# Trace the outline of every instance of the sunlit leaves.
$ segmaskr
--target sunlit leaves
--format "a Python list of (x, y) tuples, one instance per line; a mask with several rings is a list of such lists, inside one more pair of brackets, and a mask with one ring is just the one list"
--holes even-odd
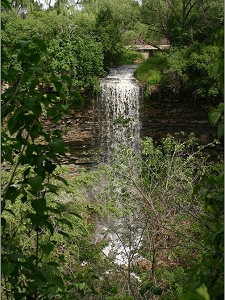
[[(65, 144), (58, 129), (51, 132), (45, 127), (46, 109), (51, 112), (50, 116), (52, 120), (56, 122), (60, 120), (63, 114), (69, 110), (73, 101), (63, 90), (63, 84), (67, 86), (71, 81), (68, 76), (59, 77), (46, 74), (44, 69), (39, 65), (41, 60), (41, 51), (45, 51), (45, 44), (36, 38), (28, 40), (20, 40), (14, 49), (17, 53), (17, 61), (22, 64), (20, 69), (13, 68), (5, 69), (4, 80), (10, 84), (8, 88), (2, 95), (2, 122), (4, 129), (2, 144), (2, 162), (10, 166), (9, 181), (3, 184), (2, 199), (2, 223), (4, 230), (2, 238), (4, 253), (9, 253), (2, 256), (2, 273), (11, 289), (11, 296), (17, 299), (23, 298), (23, 292), (18, 292), (18, 284), (30, 295), (36, 294), (36, 298), (45, 295), (45, 289), (49, 289), (54, 295), (58, 295), (58, 289), (64, 289), (64, 284), (58, 265), (51, 268), (54, 274), (50, 272), (46, 278), (40, 270), (45, 268), (48, 258), (54, 249), (55, 243), (51, 240), (47, 243), (42, 237), (43, 232), (47, 240), (57, 232), (69, 237), (67, 233), (63, 231), (64, 225), (72, 230), (72, 223), (63, 217), (57, 217), (62, 214), (58, 209), (49, 204), (45, 194), (56, 194), (59, 187), (51, 182), (51, 177), (58, 178), (54, 173), (58, 161), (58, 155), (63, 156), (65, 151)], [(16, 258), (14, 250), (20, 244), (22, 239), (19, 234), (26, 231), (23, 249), (25, 255)], [(50, 88), (53, 93), (49, 96), (44, 97), (43, 92), (45, 88)], [(15, 219), (15, 224), (19, 224), (18, 229), (11, 228), (12, 212)], [(12, 259), (13, 256), (15, 261), (11, 262), (7, 258)], [(12, 245), (7, 246), (8, 239)], [(62, 177), (61, 182), (67, 183)], [(57, 222), (57, 231), (54, 223)], [(18, 241), (13, 240), (15, 235)], [(18, 212), (18, 205), (21, 211)]]

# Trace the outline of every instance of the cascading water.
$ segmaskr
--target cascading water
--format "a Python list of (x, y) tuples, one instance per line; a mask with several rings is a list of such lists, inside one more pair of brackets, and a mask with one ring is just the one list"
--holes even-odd
[(139, 151), (140, 135), (139, 106), (140, 94), (141, 89), (134, 77), (134, 72), (138, 65), (127, 65), (119, 67), (110, 69), (110, 73), (105, 79), (101, 80), (102, 93), (98, 99), (98, 105), (100, 109), (100, 132), (99, 130), (100, 143), (103, 153), (108, 158), (117, 147), (118, 143), (123, 145), (133, 150)]
[[(126, 65), (116, 68), (110, 69), (110, 73), (105, 79), (101, 80), (102, 93), (98, 99), (98, 106), (100, 110), (99, 120), (100, 124), (99, 132), (100, 140), (100, 145), (103, 156), (108, 162), (113, 155), (114, 151), (118, 150), (120, 146), (133, 151), (138, 154), (140, 150), (140, 132), (139, 105), (141, 97), (141, 88), (134, 76), (134, 72), (138, 65)], [(100, 226), (101, 234), (96, 238), (102, 238), (103, 236), (110, 241), (103, 251), (107, 257), (113, 252), (115, 258), (114, 262), (120, 265), (122, 264), (127, 266), (131, 261), (131, 252), (133, 258), (140, 245), (142, 231), (137, 225), (137, 217), (133, 211), (131, 216), (122, 216), (115, 220), (102, 220)], [(115, 183), (115, 190), (117, 207), (122, 209), (125, 204), (121, 197), (121, 191), (123, 188)], [(132, 161), (130, 166), (126, 164), (128, 170), (132, 167)], [(128, 240), (123, 237), (129, 236)]]

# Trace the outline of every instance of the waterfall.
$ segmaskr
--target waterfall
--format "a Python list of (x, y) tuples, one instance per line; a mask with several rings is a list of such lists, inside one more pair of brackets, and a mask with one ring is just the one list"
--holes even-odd
[[(116, 149), (117, 150), (122, 146), (127, 149), (130, 149), (136, 153), (140, 153), (140, 121), (139, 114), (140, 100), (142, 95), (140, 86), (134, 76), (134, 72), (138, 65), (126, 65), (119, 67), (110, 69), (109, 75), (100, 82), (102, 91), (97, 100), (97, 104), (99, 108), (98, 122), (99, 126), (99, 143), (104, 157), (108, 162)], [(142, 230), (139, 226), (140, 221), (136, 213), (137, 209), (134, 203), (128, 203), (129, 199), (124, 199), (122, 193), (123, 188), (118, 182), (115, 176), (114, 188), (115, 204), (120, 211), (124, 211), (124, 207), (130, 207), (132, 212), (129, 216), (125, 214), (116, 219), (112, 220), (107, 218), (103, 219), (99, 225), (97, 239), (106, 238), (110, 242), (103, 250), (104, 254), (108, 256), (113, 253), (115, 258), (114, 262), (119, 265), (127, 265), (131, 263), (135, 257), (141, 243)], [(123, 166), (127, 169), (126, 175), (137, 173), (132, 162), (133, 156), (131, 155), (130, 161), (122, 161)], [(120, 157), (114, 156), (117, 164), (120, 165)], [(121, 182), (122, 185), (127, 183)]]
[(97, 101), (100, 110), (99, 121), (100, 126), (99, 131), (99, 138), (102, 151), (106, 157), (109, 157), (116, 148), (119, 143), (135, 151), (139, 151), (140, 135), (139, 106), (139, 102), (141, 94), (140, 91), (140, 87), (134, 76), (134, 72), (138, 65), (127, 65), (116, 68), (111, 68), (108, 76), (104, 79), (102, 79), (100, 83), (102, 91)]

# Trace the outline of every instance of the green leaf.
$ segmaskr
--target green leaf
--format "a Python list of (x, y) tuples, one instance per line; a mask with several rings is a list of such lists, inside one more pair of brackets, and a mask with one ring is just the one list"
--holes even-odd
[(22, 258), (24, 257), (23, 253), (19, 252), (15, 252), (12, 254), (13, 258), (17, 259)]
[(30, 44), (31, 44), (31, 40), (19, 40), (19, 46), (20, 44), (21, 48), (25, 48), (26, 47)]
[(20, 191), (18, 190), (19, 189), (13, 186), (10, 186), (6, 193), (5, 198), (9, 200), (13, 203), (15, 202), (16, 198), (20, 195)]
[[(32, 64), (37, 65), (40, 60), (40, 55), (38, 53), (34, 53), (30, 59), (31, 63), (34, 63)], [(40, 69), (42, 69), (41, 67)]]
[(49, 118), (55, 115), (56, 113), (54, 109), (53, 108), (49, 108), (47, 111), (47, 117)]
[(71, 215), (73, 215), (81, 219), (82, 220), (84, 219), (78, 214), (74, 212), (71, 211), (67, 212)]
[(43, 189), (44, 188), (42, 184), (43, 180), (44, 179), (40, 176), (36, 176), (34, 177), (28, 178), (28, 183), (31, 187), (33, 191), (39, 191)]
[(67, 111), (69, 107), (69, 105), (68, 104), (64, 105), (62, 104), (61, 106), (64, 111)]
[(212, 198), (216, 201), (224, 202), (224, 195), (222, 194), (218, 194), (216, 195)]
[(221, 116), (221, 113), (217, 110), (212, 110), (210, 111), (208, 117), (209, 115), (209, 120), (211, 124), (215, 125), (217, 123)]
[(61, 79), (65, 80), (69, 85), (72, 85), (72, 78), (69, 76), (65, 74), (62, 74), (61, 77)]
[(28, 215), (27, 213), (27, 218), (29, 218), (30, 219), (32, 224), (34, 227), (39, 226), (43, 224), (45, 224), (46, 225), (48, 217), (49, 216), (45, 215), (37, 216), (36, 214), (30, 213)]
[(25, 99), (24, 100), (24, 104), (27, 108), (31, 109), (35, 106), (36, 102), (36, 99), (34, 98), (27, 98)]
[(153, 290), (153, 295), (162, 295), (162, 289), (159, 287), (154, 287)]
[(52, 184), (46, 183), (45, 186), (48, 187), (49, 191), (53, 193), (56, 193), (58, 189), (58, 187)]
[(49, 278), (52, 283), (61, 289), (64, 289), (64, 283), (61, 277), (57, 276), (53, 276)]
[(10, 2), (6, 0), (1, 0), (1, 6), (7, 9), (11, 10), (12, 8)]
[(13, 164), (13, 159), (11, 154), (7, 154), (7, 152), (4, 156), (4, 159), (12, 164)]
[(32, 208), (36, 211), (36, 213), (40, 214), (44, 214), (44, 213), (46, 210), (46, 199), (44, 198), (39, 198), (41, 199), (33, 200), (31, 203)]
[(50, 222), (46, 221), (45, 224), (46, 226), (49, 230), (52, 236), (54, 233), (54, 228), (52, 224)]
[(57, 91), (60, 92), (62, 89), (62, 83), (57, 81), (54, 81), (54, 85), (55, 85)]
[(47, 296), (47, 299), (51, 300), (52, 299), (56, 297), (57, 296), (57, 292), (53, 293), (54, 292), (50, 292)]
[(13, 271), (16, 265), (13, 263), (9, 262), (7, 263), (3, 263), (1, 266), (1, 272), (7, 276), (9, 276)]
[(48, 256), (52, 251), (54, 247), (54, 245), (49, 243), (48, 244), (44, 244), (40, 245), (40, 247), (44, 253)]
[(40, 126), (38, 124), (34, 124), (31, 129), (30, 133), (32, 140), (33, 140), (39, 136), (40, 132)]
[(67, 186), (68, 186), (68, 182), (66, 181), (67, 180), (60, 176), (54, 176), (55, 179), (61, 181), (62, 182)]
[(57, 139), (52, 142), (50, 142), (50, 145), (53, 150), (57, 153), (64, 154), (65, 148), (64, 140), (62, 139)]
[(59, 232), (58, 230), (58, 233), (64, 236), (65, 236), (65, 237), (70, 239), (70, 236), (66, 233), (65, 232), (60, 230)]
[(79, 290), (83, 290), (85, 287), (85, 282), (79, 282), (81, 283), (77, 283), (76, 285)]
[(206, 179), (207, 183), (212, 184), (218, 184), (219, 183), (219, 179), (217, 177), (213, 176), (208, 176)]
[(1, 218), (1, 226), (5, 227), (6, 225), (6, 219), (2, 217)]
[(56, 219), (61, 223), (66, 225), (72, 230), (73, 230), (73, 226), (71, 222), (68, 220), (64, 218), (62, 219)]
[(47, 262), (47, 265), (52, 267), (52, 266), (57, 268), (58, 267), (60, 266), (58, 262), (54, 261), (51, 261)]
[(39, 48), (41, 51), (45, 51), (47, 47), (46, 48), (46, 43), (41, 39), (39, 39), (35, 37), (33, 39), (32, 37), (32, 42), (36, 44)]
[(196, 289), (196, 291), (199, 295), (203, 297), (204, 300), (210, 300), (210, 297), (208, 293), (207, 288), (205, 285), (206, 284), (202, 284), (199, 288)]
[(44, 73), (42, 68), (40, 67), (33, 67), (30, 69), (36, 73), (40, 74), (40, 75)]
[(84, 100), (80, 94), (75, 91), (71, 91), (73, 92), (70, 92), (70, 94), (73, 98), (74, 104), (78, 106), (79, 107), (80, 107), (84, 104)]
[(196, 193), (200, 190), (201, 186), (200, 184), (196, 184), (193, 189), (193, 191), (192, 196), (196, 195)]
[(50, 174), (52, 174), (55, 169), (56, 169), (56, 165), (54, 164), (50, 161), (46, 159), (45, 163), (45, 167), (46, 171)]
[(225, 123), (221, 122), (218, 127), (217, 130), (217, 134), (218, 138), (222, 138), (220, 137), (224, 136), (224, 124)]
[(47, 210), (56, 214), (61, 215), (61, 211), (57, 209), (47, 206), (46, 205), (46, 210)]
[(52, 119), (54, 122), (55, 123), (57, 123), (60, 119), (61, 121), (62, 115), (62, 113), (58, 113), (54, 115)]
[(181, 295), (179, 299), (182, 300), (204, 300), (201, 296), (195, 293), (189, 293)]
[(201, 188), (200, 190), (200, 194), (203, 198), (204, 197), (207, 195), (208, 191), (209, 190), (205, 188)]
[(222, 113), (224, 112), (224, 103), (221, 102), (218, 106), (219, 111)]

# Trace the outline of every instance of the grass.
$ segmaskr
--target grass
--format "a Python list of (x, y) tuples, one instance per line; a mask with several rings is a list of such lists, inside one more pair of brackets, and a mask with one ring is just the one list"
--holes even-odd
[(164, 69), (168, 68), (167, 67), (167, 63), (166, 56), (162, 53), (157, 53), (155, 54), (154, 54), (142, 63), (136, 70), (134, 74), (137, 79), (143, 84), (152, 85), (161, 83), (165, 76), (163, 73)]
[(141, 53), (137, 51), (131, 49), (127, 49), (122, 53), (119, 63), (119, 65), (133, 64), (134, 63), (137, 61), (143, 61), (143, 57)]

